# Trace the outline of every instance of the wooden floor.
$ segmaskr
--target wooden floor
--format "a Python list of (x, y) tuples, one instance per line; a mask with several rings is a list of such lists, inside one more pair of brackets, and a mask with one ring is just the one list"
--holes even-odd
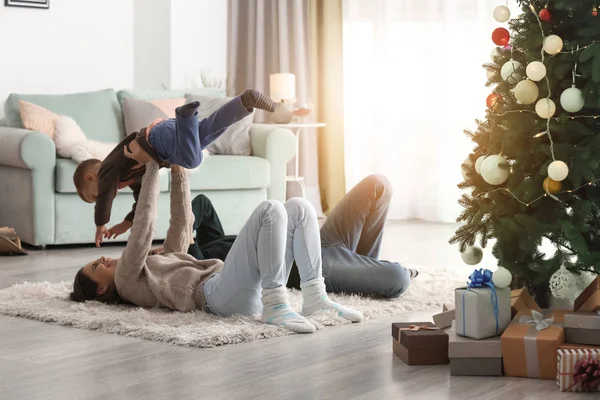
[[(598, 394), (561, 394), (553, 381), (501, 378), (480, 378), (450, 377), (447, 366), (408, 367), (393, 355), (391, 348), (391, 321), (429, 319), (431, 312), (408, 316), (326, 329), (311, 335), (299, 335), (210, 349), (185, 348), (119, 336), (51, 325), (25, 319), (0, 316), (0, 400), (67, 399), (195, 399), (401, 399), (545, 399), (598, 398)], [(34, 252), (28, 257), (0, 257), (0, 289), (22, 281), (54, 281), (70, 279), (83, 263), (101, 255), (118, 256), (122, 246), (111, 246), (99, 250), (90, 247), (78, 248), (60, 248)], [(391, 223), (387, 229), (382, 256), (428, 267), (460, 263), (460, 258), (456, 250), (446, 243), (454, 227), (414, 222)]]

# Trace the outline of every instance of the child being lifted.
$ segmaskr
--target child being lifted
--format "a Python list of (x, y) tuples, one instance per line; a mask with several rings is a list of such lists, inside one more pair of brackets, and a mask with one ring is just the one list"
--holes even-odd
[[(249, 89), (222, 106), (207, 118), (199, 120), (197, 113), (199, 102), (190, 103), (176, 108), (176, 118), (155, 121), (147, 127), (132, 133), (120, 142), (104, 161), (93, 159), (87, 160), (78, 165), (73, 177), (77, 191), (81, 199), (89, 203), (95, 203), (95, 211), (94, 218), (96, 226), (95, 242), (98, 248), (104, 238), (114, 238), (126, 232), (132, 225), (145, 167), (132, 158), (130, 146), (139, 146), (162, 167), (178, 165), (188, 169), (196, 168), (202, 161), (202, 150), (215, 140), (231, 125), (252, 113), (255, 108), (273, 112), (276, 104), (267, 96), (253, 89)], [(122, 222), (109, 229), (105, 226), (110, 220), (112, 204), (118, 190), (128, 186), (132, 189), (135, 201), (131, 211)]]

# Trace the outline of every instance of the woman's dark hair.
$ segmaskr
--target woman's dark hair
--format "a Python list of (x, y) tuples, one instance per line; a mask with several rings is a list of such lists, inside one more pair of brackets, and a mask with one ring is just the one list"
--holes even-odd
[(92, 300), (99, 301), (108, 304), (120, 304), (124, 302), (118, 293), (115, 286), (111, 286), (103, 295), (97, 295), (98, 284), (90, 278), (83, 272), (83, 267), (77, 273), (74, 280), (73, 290), (70, 294), (70, 300), (77, 302), (82, 302)]

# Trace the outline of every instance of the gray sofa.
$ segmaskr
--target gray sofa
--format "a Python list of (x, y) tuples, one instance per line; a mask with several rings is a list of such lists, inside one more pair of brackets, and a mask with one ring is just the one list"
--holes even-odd
[[(38, 246), (83, 243), (92, 243), (94, 239), (93, 205), (83, 202), (76, 193), (72, 178), (76, 165), (71, 159), (56, 158), (54, 142), (43, 133), (23, 129), (19, 109), (19, 100), (25, 100), (46, 108), (55, 113), (72, 117), (81, 127), (89, 139), (117, 143), (125, 134), (121, 104), (124, 97), (143, 99), (170, 98), (182, 97), (190, 91), (139, 91), (106, 89), (101, 91), (63, 95), (32, 95), (10, 94), (4, 105), (5, 119), (0, 121), (0, 226), (13, 226), (24, 242)], [(256, 206), (266, 199), (285, 200), (285, 185), (286, 165), (295, 153), (295, 138), (289, 130), (256, 124), (250, 129), (253, 156), (210, 155), (197, 169), (189, 171), (192, 198), (203, 193), (212, 200), (221, 218), (227, 234), (236, 234)], [(167, 170), (161, 170), (161, 189), (158, 222), (154, 238), (164, 239), (168, 225), (170, 177)], [(128, 188), (119, 193), (114, 202), (110, 226), (121, 221), (131, 208), (133, 197)], [(209, 89), (197, 89), (192, 93), (208, 96), (223, 96), (220, 92)], [(127, 239), (125, 235), (117, 239), (123, 241)]]

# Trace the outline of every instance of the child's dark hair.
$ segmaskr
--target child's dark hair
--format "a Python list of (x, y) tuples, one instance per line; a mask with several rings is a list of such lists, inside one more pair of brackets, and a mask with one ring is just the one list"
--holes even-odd
[(86, 202), (82, 195), (83, 184), (85, 181), (85, 176), (91, 166), (93, 166), (102, 162), (97, 159), (89, 159), (80, 163), (77, 167), (74, 173), (73, 177), (73, 181), (77, 191), (78, 195)]
[(90, 278), (83, 272), (83, 267), (77, 273), (74, 280), (73, 290), (70, 294), (70, 300), (77, 302), (81, 302), (93, 300), (99, 301), (108, 304), (120, 304), (124, 302), (117, 292), (116, 287), (112, 286), (102, 295), (97, 295), (98, 284)]

